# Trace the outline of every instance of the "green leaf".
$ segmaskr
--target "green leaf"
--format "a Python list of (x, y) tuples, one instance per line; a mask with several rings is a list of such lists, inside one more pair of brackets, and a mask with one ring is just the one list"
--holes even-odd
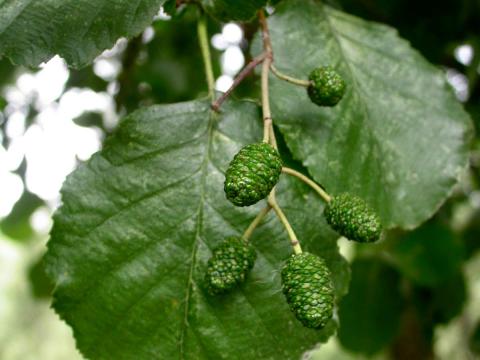
[(274, 120), (284, 134), (287, 143), (296, 158), (302, 160), (315, 179), (333, 194), (352, 192), (366, 199), (378, 212), (387, 227), (413, 228), (431, 216), (450, 193), (460, 174), (467, 165), (467, 138), (470, 133), (471, 123), (469, 117), (455, 98), (445, 79), (444, 73), (430, 64), (392, 29), (386, 26), (362, 20), (333, 9), (316, 0), (285, 0), (279, 4), (276, 12), (269, 20), (275, 63), (280, 71), (305, 80), (311, 70), (321, 65), (332, 65), (345, 79), (347, 86), (346, 95), (335, 108), (322, 108), (311, 103), (304, 88), (289, 84), (272, 76), (271, 96)]
[(53, 291), (54, 287), (51, 281), (48, 277), (45, 272), (44, 266), (42, 258), (31, 264), (28, 270), (28, 278), (30, 285), (31, 290), (33, 297), (38, 298), (50, 298)]
[(472, 216), (472, 220), (468, 227), (463, 231), (461, 235), (462, 239), (462, 243), (464, 244), (465, 254), (465, 258), (468, 259), (474, 256), (479, 251), (480, 247), (480, 242), (477, 240), (480, 239), (480, 210), (476, 210)]
[(469, 343), (469, 347), (472, 352), (477, 355), (480, 355), (480, 322), (478, 322), (474, 330), (470, 336)]
[(7, 105), (8, 104), (6, 100), (4, 99), (5, 98), (0, 96), (0, 111), (3, 111)]
[(44, 201), (34, 194), (28, 191), (24, 191), (19, 199), (13, 207), (9, 215), (0, 221), (0, 231), (12, 239), (22, 241), (30, 240), (35, 237), (36, 233), (30, 223), (30, 218), (36, 209), (45, 204)]
[[(2, 87), (11, 82), (15, 79), (15, 75), (17, 75), (21, 69), (17, 68), (17, 69), (6, 59), (0, 59), (0, 86), (3, 86)], [(3, 109), (1, 105), (0, 109)]]
[(77, 125), (84, 127), (93, 127), (95, 126), (99, 128), (103, 128), (104, 127), (103, 122), (103, 114), (99, 112), (91, 111), (86, 111), (77, 117), (73, 119), (73, 122)]
[(427, 324), (433, 328), (435, 325), (447, 323), (461, 313), (465, 302), (467, 298), (467, 290), (464, 275), (459, 271), (450, 278), (446, 280), (434, 287), (426, 287), (412, 286), (412, 290), (414, 301), (418, 316), (424, 324)]
[(131, 37), (139, 34), (150, 24), (165, 0), (140, 0), (136, 1), (118, 0), (113, 2), (104, 0), (52, 0), (48, 1), (40, 0), (12, 0), (0, 2), (0, 57), (5, 56), (11, 59), (13, 63), (34, 67), (58, 54), (66, 60), (69, 65), (76, 68), (85, 66), (104, 50), (112, 47), (120, 37)]
[[(223, 190), (224, 172), (234, 154), (244, 145), (261, 139), (262, 129), (258, 108), (252, 103), (227, 103), (220, 117), (212, 113), (208, 100), (173, 105), (155, 106), (137, 111), (122, 121), (118, 130), (106, 142), (104, 149), (68, 177), (63, 189), (63, 205), (55, 216), (46, 262), (47, 273), (56, 281), (54, 308), (73, 328), (79, 349), (89, 359), (150, 359), (154, 358), (217, 359), (298, 359), (302, 353), (330, 335), (335, 329), (331, 326), (321, 332), (303, 328), (290, 311), (281, 291), (280, 270), (284, 260), (292, 253), (284, 230), (273, 214), (269, 214), (266, 223), (256, 230), (251, 240), (259, 256), (246, 282), (232, 293), (216, 297), (208, 296), (203, 287), (204, 271), (212, 249), (228, 236), (241, 235), (263, 204), (247, 208), (236, 208), (226, 200)], [(337, 299), (345, 293), (349, 275), (346, 262), (338, 253), (335, 236), (322, 219), (323, 204), (316, 194), (296, 179), (283, 177), (279, 182), (278, 198), (306, 250), (324, 256), (334, 276)]]
[(171, 16), (175, 16), (177, 11), (177, 1), (175, 0), (166, 0), (164, 5), (163, 8), (165, 12)]
[(400, 291), (400, 277), (395, 270), (377, 259), (356, 259), (352, 265), (352, 278), (348, 295), (341, 301), (339, 313), (340, 326), (338, 334), (341, 344), (349, 350), (370, 355), (380, 351), (392, 341), (399, 329), (401, 313), (404, 305), (402, 295)]
[(444, 285), (444, 282), (456, 275), (459, 271), (463, 260), (464, 248), (462, 242), (456, 238), (450, 229), (446, 226), (436, 223), (430, 222), (416, 230), (407, 234), (392, 242), (389, 248), (389, 258), (395, 265), (403, 275), (419, 285), (429, 286)]

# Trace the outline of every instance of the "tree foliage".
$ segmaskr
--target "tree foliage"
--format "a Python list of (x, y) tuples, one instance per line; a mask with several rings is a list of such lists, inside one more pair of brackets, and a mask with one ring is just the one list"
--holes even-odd
[[(479, 186), (479, 170), (469, 162), (473, 126), (468, 112), (458, 101), (440, 64), (444, 59), (438, 48), (451, 48), (454, 41), (469, 41), (479, 49), (480, 38), (469, 31), (471, 19), (455, 19), (466, 24), (466, 33), (444, 34), (442, 46), (431, 47), (431, 32), (402, 25), (399, 13), (411, 11), (399, 2), (374, 1), (373, 8), (349, 1), (325, 3), (317, 0), (187, 1), (138, 0), (134, 1), (0, 1), (0, 54), (16, 65), (0, 60), (0, 87), (11, 83), (17, 73), (60, 55), (72, 69), (66, 88), (83, 87), (114, 93), (118, 113), (129, 113), (103, 143), (103, 149), (69, 175), (62, 189), (62, 204), (55, 215), (47, 252), (38, 277), (36, 292), (44, 296), (53, 286), (43, 275), (43, 266), (54, 285), (53, 308), (72, 328), (79, 350), (88, 359), (144, 359), (167, 358), (202, 359), (296, 359), (337, 332), (341, 344), (350, 351), (371, 355), (392, 346), (392, 355), (410, 330), (406, 317), (416, 313), (420, 331), (414, 334), (431, 348), (433, 328), (458, 316), (467, 295), (461, 265), (476, 249), (477, 224), (467, 222), (463, 233), (451, 228), (453, 203), (467, 201), (462, 194), (451, 197), (465, 173), (471, 175), (472, 188)], [(333, 278), (336, 314), (322, 330), (305, 329), (290, 310), (282, 293), (280, 271), (292, 252), (286, 231), (272, 211), (257, 227), (250, 240), (258, 259), (244, 282), (227, 294), (213, 296), (206, 291), (205, 272), (213, 249), (230, 236), (240, 237), (265, 204), (242, 208), (232, 206), (223, 191), (226, 170), (233, 157), (244, 145), (261, 142), (265, 116), (264, 82), (258, 81), (258, 71), (246, 76), (235, 95), (216, 111), (210, 106), (221, 94), (215, 94), (203, 71), (204, 65), (219, 76), (221, 60), (214, 50), (212, 65), (198, 42), (197, 20), (207, 21), (210, 37), (226, 21), (241, 21), (245, 36), (242, 46), (248, 62), (269, 49), (256, 14), (265, 6), (275, 68), (301, 82), (318, 66), (331, 66), (345, 80), (345, 94), (335, 107), (321, 107), (311, 102), (305, 87), (293, 85), (270, 73), (268, 78), (274, 132), (284, 164), (313, 180), (332, 195), (348, 192), (364, 199), (377, 213), (386, 230), (379, 245), (362, 244), (351, 267), (339, 252), (338, 235), (327, 224), (323, 216), (325, 204), (315, 191), (298, 179), (282, 174), (275, 193), (304, 250), (324, 258)], [(28, 219), (43, 202), (36, 195), (26, 191), (9, 216), (0, 222), (1, 230), (24, 242), (33, 235)], [(119, 57), (121, 72), (110, 82), (96, 75), (93, 60), (123, 37), (130, 39)], [(476, 118), (480, 111), (478, 73), (459, 67), (467, 76), (471, 97), (466, 109)], [(100, 112), (87, 112), (73, 120), (80, 126), (111, 132)], [(154, 19), (162, 5), (171, 18), (167, 21)], [(27, 118), (34, 124), (38, 110), (32, 102)], [(155, 34), (148, 42), (140, 36), (148, 26)], [(0, 95), (0, 111), (7, 113), (8, 102)], [(480, 51), (476, 51), (471, 66), (479, 64)], [(4, 148), (10, 145), (8, 136), (1, 137)], [(448, 293), (455, 293), (451, 301), (444, 301)], [(442, 65), (452, 66), (451, 55)], [(462, 8), (475, 8), (466, 0)], [(16, 170), (25, 179), (25, 168)], [(6, 122), (0, 121), (4, 135)]]

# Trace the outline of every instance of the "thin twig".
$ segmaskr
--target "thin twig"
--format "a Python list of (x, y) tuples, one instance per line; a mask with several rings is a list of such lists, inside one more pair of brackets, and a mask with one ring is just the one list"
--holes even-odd
[(258, 15), (262, 31), (262, 36), (264, 49), (271, 57), (273, 53), (273, 50), (267, 22), (265, 15), (264, 10), (260, 10)]
[(309, 87), (311, 84), (311, 82), (307, 80), (298, 79), (287, 75), (282, 73), (272, 64), (270, 67), (270, 69), (274, 75), (278, 77), (280, 79), (293, 84), (304, 87)]
[(256, 57), (250, 61), (238, 75), (237, 75), (229, 89), (218, 98), (211, 106), (214, 111), (219, 111), (222, 104), (239, 84), (252, 72), (257, 65), (261, 63), (265, 59), (266, 53), (262, 53), (262, 54)]
[(265, 58), (262, 67), (261, 82), (262, 104), (263, 115), (264, 125), (264, 133), (263, 142), (269, 142), (270, 134), (270, 129), (272, 125), (272, 118), (269, 99), (269, 78), (268, 80), (270, 66), (273, 60), (273, 55), (271, 42), (267, 24), (263, 9), (261, 10), (259, 12), (259, 18), (262, 29), (263, 42), (265, 54)]
[(270, 143), (274, 148), (278, 150), (278, 148), (275, 134), (273, 126), (273, 122), (271, 125), (270, 123), (269, 135), (270, 139)]
[[(273, 50), (270, 38), (267, 21), (263, 10), (260, 10), (258, 15), (262, 31), (263, 41), (263, 45), (266, 56), (262, 68), (261, 82), (262, 104), (264, 127), (264, 142), (270, 142), (276, 149), (277, 145), (273, 128), (273, 123), (269, 98), (269, 77), (270, 67), (273, 61)], [(274, 210), (277, 216), (284, 226), (289, 236), (291, 245), (295, 254), (298, 254), (302, 253), (302, 249), (294, 231), (287, 218), (276, 201), (275, 188), (274, 187), (268, 197), (268, 203)]]
[(122, 71), (119, 75), (117, 80), (119, 89), (119, 91), (115, 97), (116, 107), (118, 113), (127, 103), (127, 99), (134, 98), (136, 97), (135, 91), (137, 87), (133, 85), (133, 74), (135, 70), (135, 66), (140, 53), (141, 53), (143, 47), (142, 36), (140, 35), (129, 41), (126, 49), (123, 55), (122, 62)]
[(268, 213), (272, 208), (268, 203), (267, 206), (260, 211), (257, 215), (256, 217), (245, 231), (242, 237), (244, 240), (248, 241), (254, 231)]
[(277, 216), (284, 226), (289, 236), (291, 245), (295, 254), (299, 254), (302, 253), (302, 249), (294, 231), (287, 218), (278, 204), (276, 200), (275, 193), (275, 189), (273, 189), (268, 198), (268, 202), (275, 212)]
[(318, 185), (313, 181), (304, 175), (297, 171), (293, 169), (287, 167), (283, 167), (282, 172), (293, 176), (296, 177), (304, 182), (317, 192), (327, 203), (331, 201), (331, 196)]

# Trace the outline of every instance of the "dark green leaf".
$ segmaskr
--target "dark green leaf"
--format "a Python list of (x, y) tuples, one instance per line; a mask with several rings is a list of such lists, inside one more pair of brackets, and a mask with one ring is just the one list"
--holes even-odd
[(49, 298), (53, 291), (54, 287), (50, 279), (47, 277), (42, 259), (39, 259), (33, 263), (30, 267), (28, 271), (28, 276), (32, 292), (34, 297), (39, 298)]
[(25, 191), (15, 205), (9, 215), (0, 221), (0, 230), (6, 235), (12, 239), (24, 241), (29, 240), (36, 234), (30, 223), (30, 218), (34, 211), (45, 203), (39, 197), (32, 193)]
[(177, 7), (177, 0), (166, 0), (163, 6), (164, 11), (171, 16), (175, 16), (176, 15)]
[(472, 352), (477, 355), (480, 355), (480, 322), (479, 322), (471, 335), (469, 343), (469, 346)]
[(96, 92), (107, 91), (108, 82), (101, 78), (96, 75), (94, 71), (93, 65), (85, 67), (81, 69), (71, 69), (69, 77), (66, 84), (66, 89), (74, 88), (76, 87), (80, 88), (87, 87), (91, 89)]
[(434, 319), (434, 323), (447, 323), (461, 313), (467, 297), (467, 287), (463, 273), (459, 272), (459, 273), (433, 289), (434, 298), (433, 299), (432, 304)]
[(366, 199), (378, 211), (386, 227), (400, 226), (406, 228), (415, 227), (433, 214), (450, 193), (460, 174), (467, 164), (467, 140), (471, 126), (470, 120), (446, 83), (444, 73), (428, 63), (389, 27), (365, 21), (335, 10), (315, 0), (285, 0), (279, 4), (277, 11), (269, 20), (276, 67), (284, 72), (305, 80), (313, 68), (324, 65), (333, 65), (347, 82), (347, 93), (335, 108), (322, 108), (311, 103), (304, 89), (273, 78), (271, 96), (274, 119), (284, 135), (292, 153), (308, 167), (314, 178), (334, 194), (346, 191), (352, 192)]
[(6, 59), (0, 59), (0, 86), (3, 86), (13, 81), (15, 77), (16, 73), (18, 73), (19, 68), (15, 69), (15, 67)]
[(462, 236), (462, 241), (464, 245), (465, 251), (465, 255), (467, 259), (473, 256), (477, 253), (480, 248), (480, 211), (478, 210), (473, 213), (472, 220), (468, 227), (463, 231)]
[(407, 277), (418, 284), (426, 286), (432, 286), (439, 285), (453, 276), (459, 271), (463, 257), (463, 246), (460, 240), (456, 238), (448, 227), (435, 223), (430, 222), (414, 231), (394, 241), (389, 249), (389, 256), (398, 269)]
[(131, 37), (137, 35), (149, 25), (165, 0), (140, 0), (136, 1), (120, 0), (114, 2), (103, 0), (98, 1), (90, 0), (53, 0), (49, 1), (37, 0), (13, 0), (0, 2), (0, 56), (6, 56), (11, 59), (13, 63), (34, 67), (47, 60), (57, 54), (64, 58), (71, 67), (82, 67), (89, 63), (104, 50), (113, 46), (120, 37)]
[(96, 127), (103, 130), (105, 132), (107, 131), (105, 127), (104, 121), (103, 114), (98, 112), (86, 111), (79, 116), (74, 119), (73, 120), (74, 123), (80, 126), (85, 127)]
[(462, 273), (458, 273), (434, 287), (413, 287), (414, 300), (417, 310), (418, 317), (422, 319), (427, 328), (432, 328), (438, 324), (447, 323), (461, 312), (467, 296), (465, 279)]
[[(104, 149), (69, 177), (63, 189), (63, 206), (56, 215), (46, 258), (47, 270), (56, 283), (54, 308), (73, 328), (80, 350), (90, 359), (150, 359), (154, 358), (217, 359), (298, 359), (301, 353), (332, 333), (332, 325), (320, 332), (303, 328), (289, 310), (280, 288), (280, 268), (291, 252), (284, 230), (271, 213), (251, 239), (259, 257), (245, 284), (226, 296), (210, 297), (203, 288), (204, 271), (212, 249), (228, 236), (241, 234), (262, 205), (246, 208), (236, 208), (227, 201), (223, 192), (224, 171), (234, 154), (245, 144), (260, 140), (262, 131), (258, 108), (252, 103), (227, 104), (221, 117), (211, 114), (208, 101), (196, 101), (182, 104), (150, 107), (136, 112), (124, 120), (115, 134), (107, 140)], [(306, 250), (324, 256), (334, 276), (337, 298), (345, 293), (349, 276), (346, 264), (338, 252), (334, 233), (330, 231), (320, 215), (323, 210), (323, 202), (303, 184), (292, 178), (282, 178), (279, 184), (278, 197)]]
[(0, 97), (0, 111), (3, 111), (8, 103), (7, 102), (1, 95)]
[(353, 262), (352, 267), (352, 278), (349, 292), (341, 302), (339, 313), (340, 326), (338, 334), (341, 344), (350, 351), (368, 354), (373, 354), (384, 348), (393, 340), (399, 328), (401, 314), (403, 307), (403, 299), (400, 290), (400, 277), (396, 271), (380, 261), (373, 259), (360, 259)]

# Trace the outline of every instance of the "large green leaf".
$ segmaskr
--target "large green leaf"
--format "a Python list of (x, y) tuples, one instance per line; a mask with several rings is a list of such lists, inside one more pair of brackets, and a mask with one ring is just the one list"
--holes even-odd
[(306, 79), (310, 71), (318, 66), (331, 64), (346, 79), (347, 89), (345, 98), (334, 108), (321, 108), (311, 103), (304, 88), (294, 86), (272, 77), (271, 96), (274, 120), (283, 133), (293, 154), (307, 166), (314, 178), (333, 193), (349, 191), (366, 198), (379, 212), (383, 222), (388, 227), (399, 226), (411, 229), (431, 216), (450, 193), (460, 174), (467, 164), (467, 139), (471, 126), (469, 118), (455, 98), (445, 79), (444, 73), (430, 64), (392, 29), (386, 26), (361, 20), (333, 9), (316, 0), (285, 0), (279, 4), (276, 12), (269, 20), (275, 63), (280, 70), (296, 77)]
[(153, 18), (158, 12), (164, 0), (118, 0), (114, 1), (98, 0), (0, 0), (0, 57), (5, 56), (11, 59), (14, 63), (34, 67), (47, 60), (57, 54), (66, 59), (67, 63), (74, 67), (80, 67), (86, 65), (104, 50), (113, 46), (118, 39), (123, 36), (130, 37), (137, 35), (152, 22)]
[[(261, 139), (261, 126), (258, 108), (252, 103), (227, 104), (221, 117), (211, 113), (208, 101), (196, 101), (182, 104), (150, 107), (136, 112), (123, 121), (114, 135), (108, 139), (103, 150), (69, 177), (63, 189), (63, 205), (56, 215), (46, 258), (47, 271), (56, 282), (54, 309), (73, 327), (79, 349), (90, 359), (255, 359), (298, 359), (301, 353), (332, 334), (333, 326), (321, 332), (303, 328), (290, 312), (280, 289), (279, 269), (291, 251), (285, 232), (271, 213), (266, 223), (255, 232), (252, 241), (258, 252), (257, 262), (245, 285), (225, 296), (211, 297), (206, 295), (202, 285), (206, 262), (213, 248), (228, 235), (240, 235), (262, 205), (246, 208), (236, 208), (226, 200), (223, 191), (224, 171), (233, 155), (244, 144)], [(278, 197), (306, 249), (325, 257), (335, 277), (337, 299), (347, 291), (349, 273), (345, 262), (338, 252), (335, 236), (322, 219), (323, 203), (305, 185), (292, 178), (281, 178)]]
[(349, 350), (367, 354), (374, 354), (387, 346), (397, 334), (400, 324), (401, 313), (404, 305), (402, 295), (400, 291), (400, 276), (396, 271), (379, 260), (373, 259), (357, 259), (352, 264), (352, 279), (349, 294), (341, 301), (339, 313), (340, 325), (338, 336), (342, 345)]

